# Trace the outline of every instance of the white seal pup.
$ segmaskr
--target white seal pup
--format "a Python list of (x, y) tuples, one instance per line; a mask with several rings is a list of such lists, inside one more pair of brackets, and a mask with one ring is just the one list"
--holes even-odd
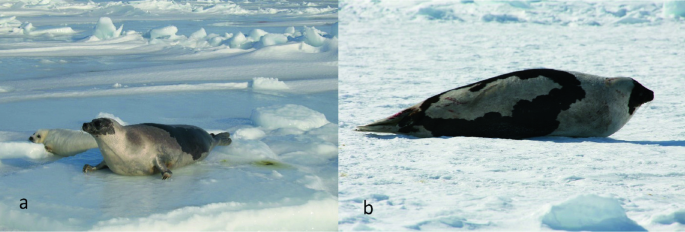
[(93, 171), (107, 167), (115, 173), (122, 175), (148, 175), (160, 172), (165, 180), (172, 176), (170, 169), (182, 167), (204, 159), (215, 146), (227, 146), (231, 144), (230, 134), (226, 132), (217, 134), (210, 134), (198, 127), (187, 125), (168, 125), (149, 123), (123, 126), (114, 120), (107, 118), (97, 118), (88, 123), (84, 123), (82, 129), (94, 137), (104, 158), (102, 162), (94, 167), (87, 164), (83, 166), (83, 172)]
[(542, 136), (596, 137), (606, 137), (618, 131), (631, 117), (640, 106), (654, 99), (653, 92), (631, 78), (624, 77), (608, 78), (576, 72), (547, 69), (530, 69), (505, 74), (447, 91), (429, 98), (392, 116), (367, 125), (357, 127), (357, 131), (401, 133), (420, 137), (465, 136), (518, 139)]
[(85, 132), (65, 129), (40, 129), (28, 138), (30, 142), (44, 144), (46, 151), (55, 155), (64, 157), (71, 156), (84, 152), (90, 149), (97, 148), (98, 146), (94, 138)]

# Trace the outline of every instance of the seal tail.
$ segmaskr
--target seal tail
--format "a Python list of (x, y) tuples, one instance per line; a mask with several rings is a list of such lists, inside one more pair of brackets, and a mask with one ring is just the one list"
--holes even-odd
[(414, 111), (410, 108), (402, 111), (394, 115), (384, 119), (376, 121), (367, 125), (359, 126), (354, 131), (367, 132), (374, 132), (395, 133), (399, 133), (399, 129), (404, 126), (399, 124), (408, 116)]
[(210, 135), (213, 137), (217, 146), (227, 146), (231, 144), (232, 142), (232, 140), (230, 138), (230, 133), (226, 132), (221, 132), (223, 133), (215, 134), (211, 133)]

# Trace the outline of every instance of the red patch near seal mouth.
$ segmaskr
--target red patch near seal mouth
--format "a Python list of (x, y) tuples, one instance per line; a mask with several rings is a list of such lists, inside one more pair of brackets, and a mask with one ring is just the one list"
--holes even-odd
[(402, 111), (401, 111), (389, 117), (388, 119), (392, 119), (398, 117), (406, 111), (406, 110)]

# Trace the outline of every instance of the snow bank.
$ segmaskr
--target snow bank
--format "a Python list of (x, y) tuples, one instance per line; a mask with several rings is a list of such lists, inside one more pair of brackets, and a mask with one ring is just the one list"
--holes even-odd
[(283, 128), (294, 128), (306, 131), (311, 129), (320, 127), (328, 123), (324, 114), (300, 105), (288, 104), (286, 105), (280, 105), (258, 108), (253, 110), (252, 113), (251, 118), (255, 125), (271, 130)]
[(614, 199), (602, 197), (594, 195), (580, 195), (559, 204), (552, 206), (546, 214), (542, 218), (542, 224), (556, 230), (583, 231), (646, 231), (645, 229), (626, 216), (625, 210), (622, 207), (619, 202)]
[(187, 207), (175, 210), (165, 214), (154, 214), (148, 217), (135, 219), (123, 218), (117, 218), (102, 222), (94, 226), (92, 230), (118, 231), (145, 230), (150, 231), (157, 230), (185, 230), (200, 231), (209, 230), (242, 231), (259, 229), (260, 230), (277, 230), (314, 231), (337, 230), (337, 224), (329, 222), (337, 220), (337, 210), (338, 204), (337, 199), (329, 198), (320, 200), (312, 200), (302, 205), (258, 209), (270, 204), (261, 202), (253, 205), (233, 202), (211, 204), (199, 207)]
[(279, 81), (278, 78), (277, 78), (276, 78), (255, 77), (254, 79), (253, 77), (253, 86), (252, 84), (253, 89), (264, 90), (286, 90), (290, 88), (282, 81)]

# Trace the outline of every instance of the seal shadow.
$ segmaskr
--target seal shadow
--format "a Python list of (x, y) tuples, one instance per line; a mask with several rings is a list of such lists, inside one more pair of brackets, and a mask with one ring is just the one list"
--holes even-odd
[[(599, 137), (579, 138), (555, 136), (545, 136), (541, 137), (537, 137), (524, 139), (506, 139), (509, 140), (523, 140), (547, 142), (564, 143), (580, 143), (584, 142), (603, 143), (617, 143), (615, 144), (626, 143), (640, 145), (655, 145), (667, 147), (685, 147), (685, 140), (656, 141), (632, 141), (615, 139), (607, 137)], [(363, 137), (371, 138), (382, 139), (386, 140), (398, 138), (413, 139), (422, 139), (421, 137), (417, 137), (409, 135), (396, 134), (388, 133), (366, 133)], [(460, 138), (458, 137), (453, 137), (444, 136), (440, 137), (433, 137), (436, 138), (448, 139), (455, 138)]]
[(607, 137), (597, 137), (583, 138), (561, 137), (556, 137), (549, 136), (545, 137), (539, 137), (528, 139), (535, 141), (546, 141), (560, 143), (576, 143), (583, 142), (606, 143), (626, 143), (640, 145), (655, 145), (668, 147), (672, 146), (679, 147), (685, 147), (685, 140), (649, 141), (635, 141), (623, 140), (615, 139)]

